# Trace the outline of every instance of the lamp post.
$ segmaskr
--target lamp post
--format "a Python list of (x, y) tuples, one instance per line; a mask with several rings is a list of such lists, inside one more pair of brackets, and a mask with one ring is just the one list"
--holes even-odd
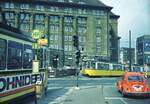
[(37, 59), (37, 55), (39, 46), (38, 41), (41, 37), (41, 32), (38, 30), (33, 30), (32, 34), (32, 38), (36, 40), (35, 41), (32, 45), (34, 50), (35, 50), (33, 63), (32, 64), (32, 72), (35, 73), (39, 73), (39, 60)]
[(131, 30), (129, 30), (129, 71), (132, 71), (131, 67), (132, 63), (131, 56)]

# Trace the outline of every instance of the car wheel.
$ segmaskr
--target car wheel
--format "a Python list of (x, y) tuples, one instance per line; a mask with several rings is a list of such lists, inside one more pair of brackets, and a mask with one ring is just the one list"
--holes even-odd
[(121, 92), (121, 84), (120, 86), (118, 82), (117, 85), (118, 89), (117, 87), (118, 92)]
[(122, 89), (122, 96), (125, 97), (126, 96), (125, 91), (126, 90)]

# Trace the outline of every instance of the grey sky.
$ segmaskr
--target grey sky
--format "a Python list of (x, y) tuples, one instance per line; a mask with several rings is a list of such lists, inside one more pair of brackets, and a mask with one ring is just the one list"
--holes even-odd
[(135, 44), (136, 38), (142, 35), (149, 34), (150, 36), (150, 0), (100, 0), (104, 3), (109, 6), (111, 6), (113, 7), (112, 11), (116, 14), (121, 16), (120, 17), (118, 21), (118, 35), (121, 36), (121, 42), (120, 40), (121, 46), (122, 47), (127, 47), (128, 45), (128, 38), (129, 30), (131, 30), (132, 34), (132, 47), (135, 47)]

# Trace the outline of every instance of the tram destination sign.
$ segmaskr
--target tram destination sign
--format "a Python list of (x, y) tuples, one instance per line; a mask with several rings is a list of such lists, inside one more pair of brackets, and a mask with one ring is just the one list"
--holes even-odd
[(43, 73), (37, 74), (26, 74), (20, 75), (8, 76), (0, 77), (0, 94), (3, 93), (14, 90), (28, 86), (35, 85), (37, 81), (39, 81), (43, 82), (44, 80), (44, 71)]

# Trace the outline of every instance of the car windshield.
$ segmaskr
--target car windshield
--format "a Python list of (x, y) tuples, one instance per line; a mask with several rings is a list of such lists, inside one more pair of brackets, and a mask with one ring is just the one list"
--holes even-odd
[(143, 76), (129, 76), (128, 79), (130, 81), (144, 81), (144, 80)]

